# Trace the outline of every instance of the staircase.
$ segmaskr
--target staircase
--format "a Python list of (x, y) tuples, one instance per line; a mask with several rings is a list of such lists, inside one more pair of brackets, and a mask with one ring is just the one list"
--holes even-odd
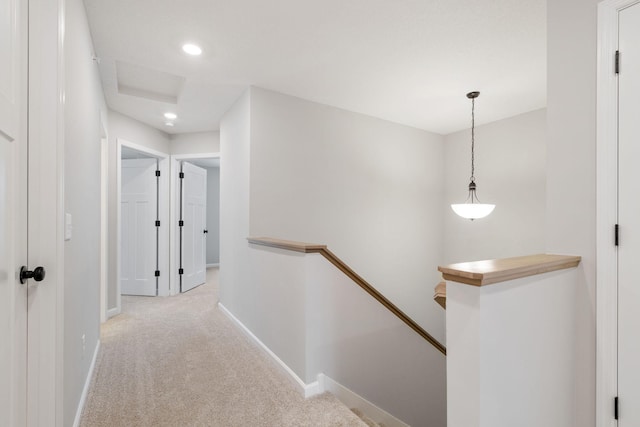
[[(271, 342), (263, 344), (301, 387), (305, 395), (328, 391), (334, 394), (348, 408), (352, 408), (353, 418), (361, 426), (407, 427), (411, 425), (446, 426), (446, 404), (443, 398), (446, 394), (446, 348), (411, 318), (347, 265), (324, 245), (291, 241), (265, 237), (250, 237), (248, 257), (251, 265), (250, 272), (245, 278), (254, 300), (268, 301), (268, 306), (279, 307), (277, 311), (266, 309), (253, 313), (257, 324), (279, 324), (278, 336), (287, 336), (296, 346), (284, 344), (262, 327), (255, 328)], [(403, 377), (403, 390), (373, 389), (373, 384), (392, 383)], [(429, 396), (422, 404), (408, 406), (405, 401), (416, 396)], [(401, 352), (402, 363), (388, 363), (396, 349)], [(298, 373), (286, 366), (284, 360), (299, 364)], [(317, 379), (308, 385), (300, 378)], [(316, 255), (300, 257), (299, 253)], [(374, 395), (376, 404), (370, 402)]]
[(361, 412), (359, 409), (355, 408), (351, 408), (351, 411), (361, 419), (364, 423), (366, 425), (370, 427), (385, 427), (385, 425), (383, 424), (378, 423), (374, 421)]

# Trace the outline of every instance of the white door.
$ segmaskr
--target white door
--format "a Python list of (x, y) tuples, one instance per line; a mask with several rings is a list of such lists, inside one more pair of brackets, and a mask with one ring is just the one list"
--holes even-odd
[(140, 295), (153, 296), (157, 295), (157, 280), (155, 274), (157, 267), (157, 232), (156, 223), (158, 211), (157, 184), (156, 172), (157, 168), (157, 159), (123, 159), (121, 165), (121, 246), (120, 250), (121, 262), (121, 293), (129, 295)]
[(184, 222), (182, 228), (181, 263), (182, 267), (181, 284), (181, 292), (185, 292), (205, 282), (206, 278), (206, 196), (207, 170), (186, 162), (182, 162), (183, 177), (182, 182), (182, 218)]
[(640, 280), (637, 269), (640, 258), (640, 77), (640, 3), (619, 12), (619, 49), (620, 53), (619, 98), (619, 208), (620, 243), (618, 249), (619, 274), (618, 283), (618, 372), (619, 427), (640, 427)]
[(27, 111), (26, 72), (23, 61), (26, 54), (26, 41), (22, 27), (26, 14), (23, 8), (25, 2), (14, 0), (0, 0), (0, 57), (2, 61), (0, 68), (0, 426), (21, 426), (26, 424), (27, 356), (27, 285), (22, 285), (17, 278), (21, 265), (27, 265), (26, 247), (27, 237), (27, 161), (26, 118)]

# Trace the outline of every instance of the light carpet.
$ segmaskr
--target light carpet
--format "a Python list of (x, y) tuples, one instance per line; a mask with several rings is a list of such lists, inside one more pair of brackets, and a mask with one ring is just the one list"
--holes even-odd
[(172, 297), (140, 297), (122, 296), (122, 313), (104, 324), (101, 331), (101, 346), (80, 425), (85, 427), (154, 426), (366, 426), (363, 422), (332, 395), (328, 393), (305, 400), (271, 359), (240, 331), (217, 307), (217, 267), (207, 271), (207, 283), (184, 294)]

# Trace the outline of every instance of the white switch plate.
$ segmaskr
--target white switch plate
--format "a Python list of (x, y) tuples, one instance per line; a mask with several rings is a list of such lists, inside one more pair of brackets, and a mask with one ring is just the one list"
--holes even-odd
[(65, 241), (67, 241), (71, 240), (72, 236), (72, 228), (73, 230), (72, 221), (72, 215), (66, 212), (65, 217)]

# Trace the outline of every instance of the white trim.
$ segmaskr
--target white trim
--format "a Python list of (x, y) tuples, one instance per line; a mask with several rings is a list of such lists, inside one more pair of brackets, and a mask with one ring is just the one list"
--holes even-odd
[(614, 56), (618, 46), (618, 15), (619, 11), (638, 2), (638, 0), (607, 0), (598, 4), (597, 91), (597, 183), (597, 236), (596, 324), (596, 427), (611, 427), (616, 425), (613, 414), (613, 399), (617, 394), (617, 253), (613, 240), (613, 228), (618, 220), (617, 204), (618, 180), (617, 156), (618, 122), (618, 80), (614, 70)]
[(208, 264), (207, 263), (206, 268), (210, 268), (219, 267), (220, 264), (218, 263), (210, 263), (212, 264)]
[(78, 427), (79, 425), (86, 400), (90, 387), (97, 358), (101, 344), (100, 340), (98, 340), (95, 347), (92, 359), (80, 399), (78, 405), (73, 425), (73, 427)]
[(171, 177), (170, 181), (169, 224), (173, 224), (169, 231), (169, 253), (171, 269), (170, 273), (169, 294), (174, 295), (180, 294), (178, 269), (179, 263), (179, 249), (177, 241), (178, 237), (178, 182), (179, 162), (183, 160), (210, 158), (220, 158), (220, 152), (212, 152), (208, 153), (180, 154), (174, 154), (170, 155), (170, 160), (169, 173)]
[(369, 418), (378, 423), (383, 424), (388, 427), (409, 427), (409, 425), (400, 420), (339, 383), (324, 374), (318, 374), (318, 382), (320, 385), (321, 392), (327, 391), (330, 392), (348, 408), (356, 408)]
[(178, 271), (179, 265), (177, 243), (177, 226), (176, 226), (178, 219), (176, 205), (177, 207), (178, 199), (176, 194), (177, 190), (177, 182), (178, 164), (174, 157), (171, 155), (169, 170), (170, 178), (169, 183), (170, 187), (169, 218), (169, 222), (170, 226), (169, 231), (169, 253), (171, 269), (171, 273), (169, 279), (169, 291), (170, 295), (177, 295), (179, 292), (179, 280)]
[(322, 394), (326, 391), (323, 384), (321, 383), (319, 379), (309, 384), (305, 385), (304, 393), (304, 397), (307, 398)]
[(121, 173), (122, 164), (121, 166), (122, 148), (120, 143), (117, 138), (116, 141), (116, 206), (116, 247), (115, 251), (116, 277), (112, 280), (115, 282), (116, 290), (116, 306), (108, 311), (117, 310), (118, 315), (121, 311), (121, 268), (120, 251), (122, 242), (121, 239), (121, 199), (122, 195), (121, 188), (122, 184)]
[(122, 138), (116, 138), (117, 142), (121, 145), (123, 145), (129, 148), (160, 159), (164, 158), (168, 158), (170, 155), (166, 153), (153, 149), (143, 145), (137, 144)]
[[(56, 414), (56, 426), (62, 426), (64, 422), (64, 343), (65, 313), (64, 309), (65, 293), (65, 243), (63, 238), (65, 231), (65, 226), (62, 220), (65, 216), (65, 130), (66, 126), (65, 111), (66, 83), (66, 72), (65, 65), (66, 61), (65, 46), (66, 12), (66, 0), (58, 0), (57, 15), (58, 72), (57, 77), (58, 82), (57, 105), (57, 142), (56, 152), (57, 158), (57, 213), (56, 217), (57, 227), (56, 233), (57, 243), (56, 257), (57, 273), (56, 290), (57, 288), (55, 344), (56, 348), (56, 400), (55, 404)], [(50, 349), (43, 345), (40, 350), (46, 356)]]
[(327, 391), (331, 393), (349, 408), (357, 408), (364, 414), (371, 419), (388, 427), (409, 427), (408, 425), (395, 417), (324, 374), (319, 374), (316, 381), (306, 385), (303, 380), (260, 340), (238, 319), (220, 302), (218, 302), (219, 309), (268, 355), (287, 376), (302, 395), (307, 398), (321, 394)]
[(108, 319), (120, 314), (121, 312), (121, 307), (115, 307), (113, 308), (108, 310), (107, 313), (107, 319)]
[[(108, 230), (108, 185), (109, 175), (108, 170), (109, 154), (108, 139), (105, 133), (100, 140), (101, 152), (101, 181), (100, 185), (101, 189), (101, 220), (100, 257), (100, 322), (103, 323), (107, 320), (108, 279), (108, 241), (109, 237)], [(101, 121), (104, 134), (104, 121)]]
[(159, 160), (159, 169), (161, 172), (160, 180), (159, 203), (159, 218), (161, 222), (161, 230), (158, 243), (159, 247), (159, 266), (161, 273), (158, 283), (158, 296), (166, 296), (170, 295), (170, 280), (172, 267), (170, 261), (170, 239), (169, 232), (170, 228), (169, 215), (169, 208), (170, 194), (166, 194), (170, 189), (170, 157), (168, 156)]
[(218, 302), (219, 309), (231, 320), (252, 340), (266, 353), (287, 376), (302, 395), (306, 398), (322, 393), (318, 381), (316, 381), (310, 384), (305, 384), (303, 380), (290, 368), (258, 338), (220, 302)]
[(209, 152), (205, 153), (185, 154), (172, 154), (171, 157), (172, 158), (176, 160), (184, 160), (201, 159), (220, 158), (220, 152)]

